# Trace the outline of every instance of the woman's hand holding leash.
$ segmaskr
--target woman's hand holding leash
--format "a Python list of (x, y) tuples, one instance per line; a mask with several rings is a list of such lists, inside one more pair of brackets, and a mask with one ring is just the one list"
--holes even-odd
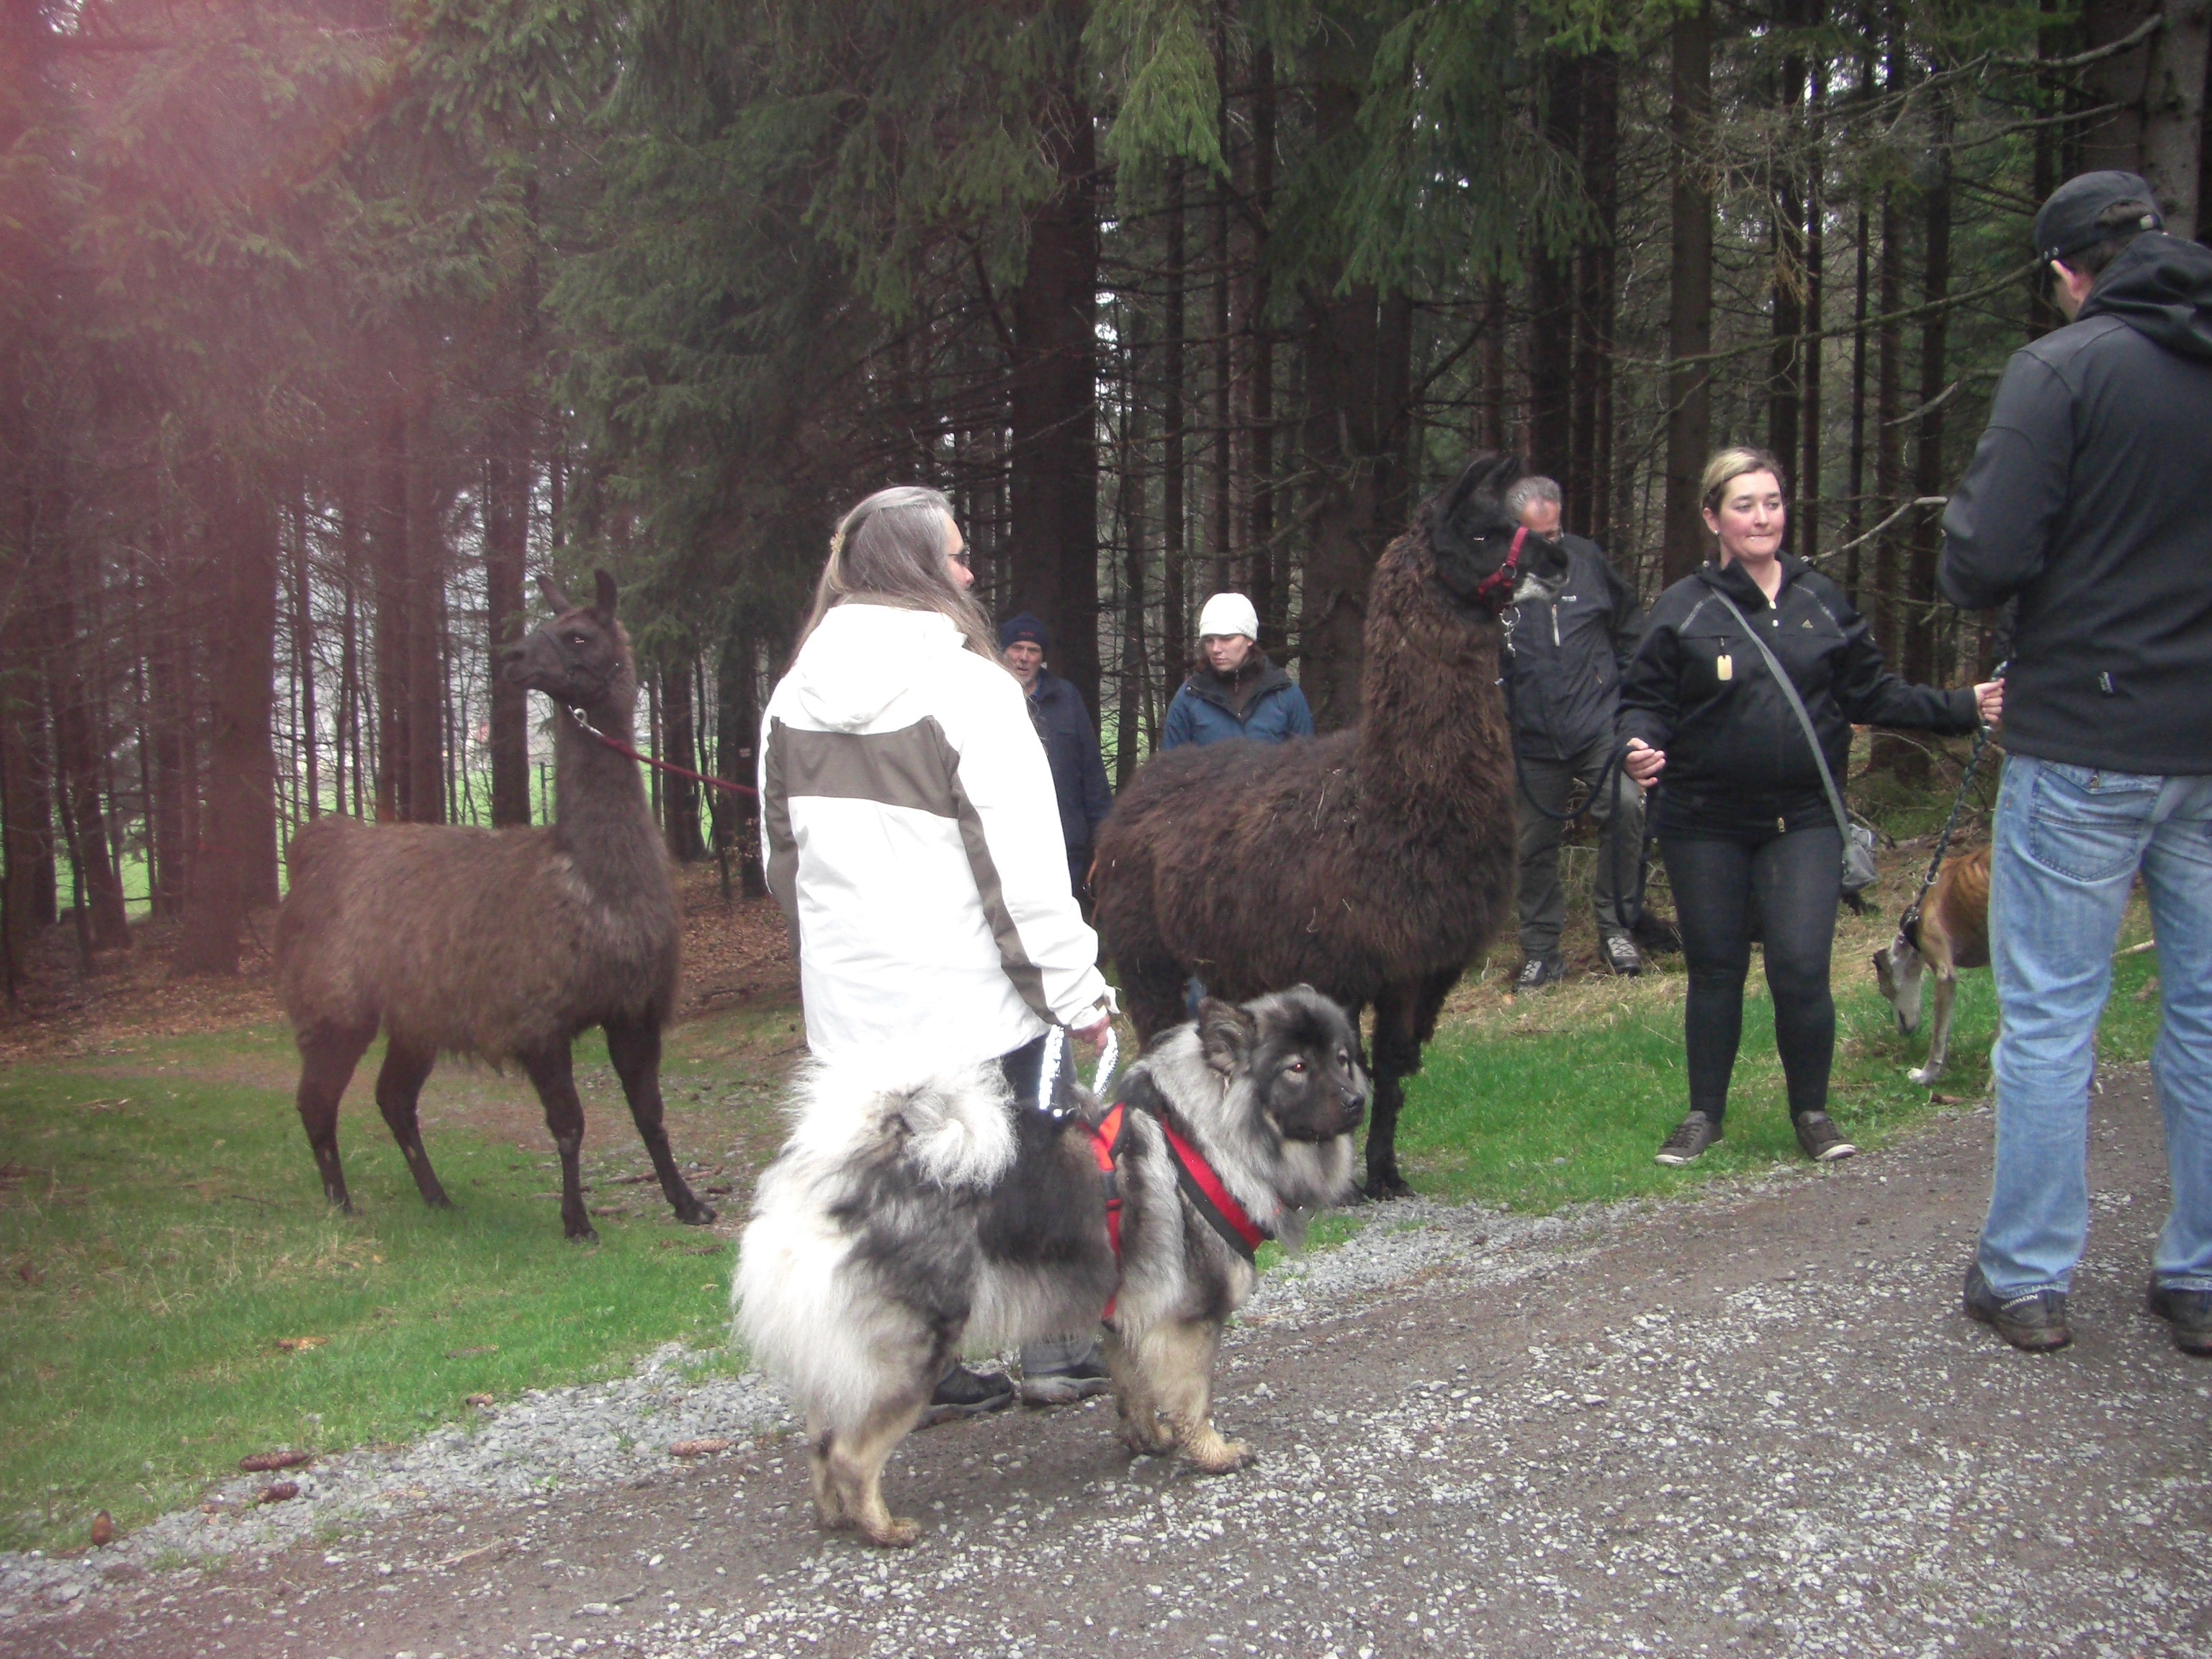
[(1974, 690), (1978, 717), (1984, 725), (1994, 727), (2001, 724), (2004, 680), (2001, 678), (1976, 685)]

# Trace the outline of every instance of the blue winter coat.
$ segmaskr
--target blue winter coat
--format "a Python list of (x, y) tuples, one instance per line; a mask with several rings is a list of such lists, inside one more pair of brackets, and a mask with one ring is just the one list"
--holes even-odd
[(1040, 668), (1028, 696), (1033, 720), (1046, 750), (1053, 777), (1066, 847), (1071, 854), (1089, 849), (1095, 827), (1110, 811), (1112, 799), (1096, 732), (1079, 693), (1072, 683)]
[(1249, 738), (1274, 742), (1316, 733), (1311, 713), (1300, 689), (1262, 654), (1257, 659), (1257, 681), (1240, 714), (1232, 708), (1227, 686), (1210, 670), (1192, 673), (1172, 700), (1161, 732), (1160, 748), (1164, 750), (1188, 744), (1204, 744), (1226, 739)]

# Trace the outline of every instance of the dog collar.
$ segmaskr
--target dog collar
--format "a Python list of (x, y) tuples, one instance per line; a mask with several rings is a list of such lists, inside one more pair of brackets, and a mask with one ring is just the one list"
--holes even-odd
[(1525, 526), (1516, 529), (1507, 558), (1497, 570), (1477, 584), (1474, 596), (1495, 615), (1501, 614), (1510, 605), (1517, 575), (1518, 558), (1528, 532)]
[(1179, 1189), (1219, 1237), (1249, 1263), (1255, 1261), (1257, 1246), (1271, 1236), (1249, 1214), (1196, 1146), (1174, 1127), (1167, 1103), (1147, 1076), (1133, 1076), (1117, 1105), (1133, 1106), (1148, 1113), (1158, 1122), (1176, 1164)]

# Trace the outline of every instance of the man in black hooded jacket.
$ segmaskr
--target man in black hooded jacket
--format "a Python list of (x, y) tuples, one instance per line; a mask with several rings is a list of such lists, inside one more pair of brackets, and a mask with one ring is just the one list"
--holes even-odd
[(1998, 1133), (1990, 1206), (1965, 1291), (1966, 1312), (2021, 1348), (2059, 1348), (2071, 1340), (2065, 1299), (2087, 1231), (2086, 1127), (2094, 1030), (2110, 988), (2112, 953), (2133, 879), (2143, 876), (2158, 939), (2163, 1021), (2152, 1065), (2166, 1123), (2173, 1204), (2154, 1251), (2148, 1303), (2186, 1352), (2212, 1355), (2212, 250), (2164, 234), (2150, 188), (2139, 176), (2104, 171), (2069, 179), (2042, 208), (2034, 230), (2070, 322), (2014, 354), (1995, 394), (1989, 426), (1947, 510), (1940, 586), (1961, 607), (2020, 606), (2002, 707), (2006, 767), (1994, 829), (1990, 929), (2002, 1024), (1994, 1052)]

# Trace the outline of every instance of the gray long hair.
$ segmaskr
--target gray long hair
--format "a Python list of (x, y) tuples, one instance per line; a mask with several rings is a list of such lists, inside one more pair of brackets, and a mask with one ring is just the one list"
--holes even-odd
[(945, 572), (944, 526), (954, 521), (951, 502), (941, 492), (923, 486), (898, 486), (868, 495), (842, 516), (831, 539), (830, 556), (817, 586), (813, 605), (797, 641), (801, 647), (830, 609), (848, 600), (937, 611), (955, 623), (968, 648), (996, 662), (1000, 654), (985, 613)]

